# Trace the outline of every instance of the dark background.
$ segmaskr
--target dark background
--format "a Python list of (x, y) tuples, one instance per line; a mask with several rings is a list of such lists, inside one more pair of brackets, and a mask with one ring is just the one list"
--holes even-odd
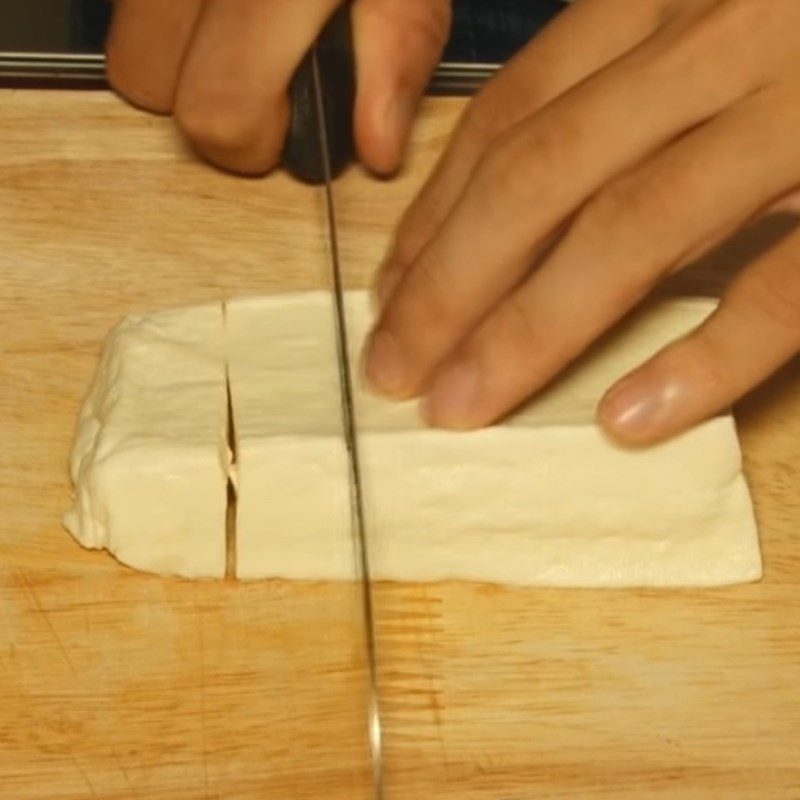
[[(0, 51), (47, 52), (101, 52), (110, 10), (108, 0), (0, 0)], [(542, 26), (564, 6), (560, 0), (454, 0), (454, 28), (444, 61), (491, 64), (504, 62)]]

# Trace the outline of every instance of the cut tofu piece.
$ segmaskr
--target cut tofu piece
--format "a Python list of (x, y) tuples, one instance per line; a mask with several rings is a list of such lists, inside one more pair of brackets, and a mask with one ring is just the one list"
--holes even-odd
[(106, 548), (122, 562), (137, 569), (192, 578), (224, 577), (226, 558), (225, 526), (228, 453), (226, 438), (227, 403), (222, 305), (209, 305), (127, 318), (110, 333), (97, 372), (80, 415), (70, 466), (76, 492), (74, 508), (65, 516), (65, 527), (87, 548)]
[[(468, 434), (429, 430), (419, 425), (415, 404), (390, 404), (358, 388), (356, 400), (372, 569), (377, 579), (417, 581), (470, 580), (513, 585), (584, 586), (711, 586), (757, 579), (762, 574), (757, 534), (731, 417), (717, 418), (664, 445), (646, 450), (624, 450), (606, 439), (594, 423), (595, 405), (610, 382), (698, 323), (714, 308), (709, 300), (671, 300), (655, 304), (622, 326), (550, 389), (502, 425)], [(331, 298), (326, 292), (237, 301), (228, 305), (231, 389), (239, 450), (238, 575), (245, 578), (270, 577), (345, 579), (353, 576), (346, 456), (342, 430)], [(371, 316), (367, 293), (355, 292), (346, 298), (354, 374)]]
[[(697, 326), (715, 308), (715, 301), (693, 298), (660, 300), (648, 306), (609, 335), (552, 386), (502, 424), (466, 434), (421, 428), (414, 404), (396, 406), (359, 391), (360, 447), (368, 501), (371, 565), (375, 576), (395, 580), (470, 580), (513, 585), (589, 587), (670, 586), (712, 586), (757, 580), (762, 573), (758, 536), (732, 416), (714, 419), (660, 446), (639, 450), (620, 447), (607, 438), (595, 423), (596, 405), (612, 383), (670, 342)], [(368, 297), (356, 293), (348, 298), (348, 317), (356, 342), (365, 339), (372, 317)]]
[(237, 490), (236, 543), (237, 576), (244, 579), (272, 577), (306, 579), (349, 579), (355, 575), (355, 556), (351, 540), (347, 450), (344, 442), (335, 338), (333, 299), (327, 291), (236, 300), (226, 304), (230, 388), (234, 422)]
[(369, 432), (361, 437), (362, 459), (368, 482), (371, 563), (375, 576), (398, 581), (472, 580), (511, 585), (590, 587), (669, 586), (712, 586), (754, 580), (762, 576), (759, 551), (748, 493), (739, 468), (739, 453), (731, 419), (720, 417), (672, 441), (645, 452), (614, 447), (594, 425), (558, 425), (533, 428), (500, 426), (485, 432), (464, 434), (430, 431), (423, 435)]

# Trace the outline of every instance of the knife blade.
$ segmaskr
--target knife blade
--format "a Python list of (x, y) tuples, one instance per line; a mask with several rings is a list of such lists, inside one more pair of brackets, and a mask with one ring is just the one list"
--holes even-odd
[(330, 256), (331, 275), (335, 309), (335, 332), (338, 360), (343, 430), (348, 455), (351, 520), (356, 572), (356, 578), (359, 582), (365, 639), (365, 647), (368, 673), (367, 728), (372, 770), (372, 792), (375, 800), (383, 800), (384, 792), (382, 728), (379, 699), (377, 652), (375, 621), (364, 498), (358, 443), (353, 378), (350, 362), (343, 278), (340, 258), (328, 121), (324, 85), (327, 75), (323, 72), (318, 45), (312, 49), (310, 62), (319, 150), (319, 163), (324, 186)]

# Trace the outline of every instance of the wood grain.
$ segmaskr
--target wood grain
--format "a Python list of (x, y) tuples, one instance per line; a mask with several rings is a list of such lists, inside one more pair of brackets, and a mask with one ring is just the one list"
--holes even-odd
[[(187, 582), (134, 574), (103, 554), (83, 552), (61, 529), (58, 521), (69, 500), (66, 464), (75, 417), (107, 329), (125, 313), (239, 295), (327, 285), (321, 193), (277, 175), (258, 182), (221, 175), (195, 162), (176, 140), (168, 121), (139, 114), (106, 94), (4, 92), (0, 94), (0, 571), (0, 797), (21, 800), (369, 797), (359, 611), (353, 587), (323, 584)], [(644, 798), (800, 799), (800, 377), (795, 363), (745, 403), (739, 411), (746, 462), (762, 534), (767, 578), (760, 584), (713, 591), (623, 591), (511, 590), (464, 584), (379, 586), (376, 596), (389, 798)], [(384, 184), (352, 169), (337, 188), (343, 253), (351, 285), (367, 284), (391, 233), (392, 225), (440, 151), (463, 103), (440, 99), (426, 104), (408, 169), (398, 180)]]

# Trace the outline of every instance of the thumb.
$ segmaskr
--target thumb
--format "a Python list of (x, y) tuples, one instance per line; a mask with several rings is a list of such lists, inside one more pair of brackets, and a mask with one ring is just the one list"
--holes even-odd
[(360, 158), (367, 167), (382, 175), (397, 171), (402, 161), (414, 116), (431, 75), (438, 63), (449, 34), (451, 15), (451, 0), (356, 0), (353, 11), (353, 19), (358, 82), (354, 123), (356, 143)]

